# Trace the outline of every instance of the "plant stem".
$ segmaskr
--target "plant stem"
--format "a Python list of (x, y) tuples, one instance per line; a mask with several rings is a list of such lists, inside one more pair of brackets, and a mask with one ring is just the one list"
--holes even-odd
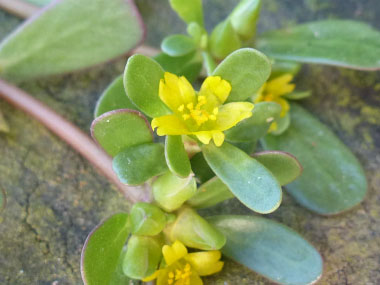
[(0, 79), (0, 97), (29, 114), (66, 142), (97, 168), (100, 172), (116, 185), (120, 192), (129, 200), (134, 203), (138, 201), (149, 201), (150, 197), (148, 187), (145, 185), (137, 187), (130, 187), (121, 183), (112, 168), (112, 159), (89, 138), (85, 133), (55, 112), (47, 106), (35, 99), (24, 91)]
[(31, 4), (21, 0), (0, 0), (0, 8), (1, 8), (10, 13), (19, 17), (23, 18), (27, 18), (29, 17), (35, 13), (40, 9), (38, 6)]

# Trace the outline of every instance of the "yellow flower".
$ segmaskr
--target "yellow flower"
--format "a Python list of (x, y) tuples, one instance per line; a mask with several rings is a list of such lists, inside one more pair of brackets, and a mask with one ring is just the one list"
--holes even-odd
[[(286, 99), (282, 98), (282, 96), (290, 93), (295, 89), (295, 84), (288, 83), (293, 80), (293, 75), (289, 74), (285, 74), (280, 76), (265, 83), (258, 92), (254, 101), (254, 103), (264, 102), (274, 102), (279, 104), (282, 108), (280, 115), (281, 119), (286, 116), (290, 108), (290, 106)], [(277, 130), (277, 123), (273, 122), (270, 127), (269, 132)]]
[(208, 144), (212, 138), (217, 146), (221, 146), (225, 138), (223, 131), (233, 127), (239, 122), (251, 116), (252, 114), (253, 104), (248, 102), (236, 102), (224, 104), (231, 91), (231, 87), (230, 83), (218, 76), (213, 76), (207, 77), (201, 87), (200, 91), (196, 92), (184, 76), (178, 77), (176, 75), (166, 72), (160, 82), (159, 89), (159, 98), (172, 110), (173, 114), (159, 117), (153, 119), (151, 124), (153, 129), (157, 128), (157, 134), (161, 136), (166, 135), (195, 135), (202, 143)]
[(200, 276), (212, 275), (222, 270), (224, 263), (220, 261), (221, 254), (220, 251), (209, 251), (189, 253), (184, 245), (179, 241), (175, 241), (171, 246), (167, 245), (163, 245), (162, 252), (165, 260), (165, 264), (162, 268), (158, 270), (152, 275), (144, 279), (145, 282), (157, 279), (157, 285), (200, 285), (204, 284)]

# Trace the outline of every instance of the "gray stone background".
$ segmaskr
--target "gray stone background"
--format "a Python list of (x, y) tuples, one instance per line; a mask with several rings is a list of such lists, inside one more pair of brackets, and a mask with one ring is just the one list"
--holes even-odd
[[(118, 211), (127, 211), (130, 206), (107, 180), (96, 172), (91, 165), (68, 146), (37, 122), (0, 99), (0, 107), (12, 130), (8, 135), (0, 134), (0, 185), (8, 192), (8, 203), (6, 211), (0, 216), (0, 284), (57, 284), (81, 284), (79, 263), (81, 248), (89, 231), (104, 218)], [(318, 216), (300, 207), (286, 193), (280, 209), (268, 216), (293, 228), (311, 242), (321, 253), (325, 262), (324, 275), (318, 284), (380, 284), (380, 201), (379, 197), (380, 179), (380, 72), (365, 72), (325, 66), (305, 65), (296, 80), (298, 88), (312, 90), (313, 96), (303, 102), (304, 106), (335, 132), (357, 156), (365, 168), (369, 184), (368, 196), (363, 203), (347, 213), (332, 217)], [(20, 84), (19, 86), (88, 132), (96, 100), (110, 81), (123, 71), (127, 59), (123, 58), (85, 71)], [(367, 22), (380, 30), (380, 2), (376, 0), (280, 0), (265, 0), (259, 26), (259, 32), (312, 20), (331, 18), (353, 19)], [(170, 10), (166, 0), (136, 0), (147, 24), (148, 32), (147, 44), (158, 46), (161, 39), (172, 32), (184, 32), (185, 27)], [(226, 260), (226, 266), (222, 273), (206, 279), (205, 284), (270, 284), (270, 282), (236, 263)], [(211, 28), (226, 15), (237, 2), (232, 0), (204, 0), (207, 27)], [(0, 38), (6, 37), (22, 20), (0, 10)], [(232, 200), (207, 211), (210, 213), (252, 214), (236, 201)]]

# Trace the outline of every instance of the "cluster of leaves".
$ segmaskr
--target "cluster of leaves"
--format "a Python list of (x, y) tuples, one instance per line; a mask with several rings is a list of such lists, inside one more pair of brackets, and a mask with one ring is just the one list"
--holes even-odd
[[(297, 104), (291, 103), (289, 114), (281, 116), (282, 107), (274, 102), (267, 101), (256, 103), (251, 116), (225, 132), (225, 142), (219, 148), (213, 144), (201, 144), (192, 136), (167, 136), (164, 142), (154, 135), (149, 123), (151, 119), (166, 114), (168, 109), (158, 96), (160, 80), (164, 78), (164, 71), (182, 75), (192, 81), (198, 78), (203, 66), (209, 75), (219, 76), (231, 84), (232, 90), (227, 102), (253, 101), (267, 80), (273, 80), (285, 74), (297, 74), (301, 62), (327, 64), (367, 70), (380, 69), (380, 33), (365, 24), (352, 21), (331, 20), (309, 23), (256, 36), (256, 28), (261, 4), (261, 0), (242, 0), (231, 13), (209, 33), (205, 30), (201, 0), (170, 0), (171, 6), (187, 24), (187, 35), (171, 35), (163, 40), (160, 54), (151, 59), (141, 55), (135, 55), (129, 59), (124, 74), (114, 81), (99, 99), (92, 128), (93, 137), (113, 159), (113, 167), (121, 182), (131, 185), (149, 184), (155, 205), (144, 203), (135, 204), (130, 213), (119, 213), (106, 220), (93, 231), (88, 238), (82, 254), (82, 275), (86, 284), (119, 284), (131, 278), (141, 279), (152, 273), (161, 261), (161, 245), (178, 239), (188, 246), (205, 250), (222, 248), (224, 254), (276, 282), (290, 284), (304, 284), (314, 282), (322, 273), (322, 261), (315, 249), (296, 233), (284, 226), (264, 218), (251, 216), (217, 216), (204, 219), (194, 210), (212, 206), (234, 196), (255, 212), (265, 214), (273, 211), (281, 204), (281, 186), (288, 184), (286, 189), (300, 204), (317, 213), (327, 215), (340, 213), (359, 203), (366, 193), (367, 183), (361, 166), (353, 155), (330, 130)], [(126, 52), (141, 41), (144, 31), (133, 3), (122, 0), (67, 0), (57, 1), (37, 17), (25, 24), (0, 44), (0, 76), (12, 80), (20, 80), (75, 70), (99, 63)], [(293, 92), (285, 95), (284, 99), (297, 100), (309, 96), (310, 92)], [(272, 122), (278, 123), (279, 130), (267, 134)], [(5, 195), (0, 192), (0, 209), (5, 203)], [(258, 142), (265, 151), (255, 152)], [(244, 47), (253, 46), (270, 57), (256, 50)], [(40, 33), (42, 27), (48, 27), (48, 31)], [(0, 129), (6, 126), (0, 118)]]

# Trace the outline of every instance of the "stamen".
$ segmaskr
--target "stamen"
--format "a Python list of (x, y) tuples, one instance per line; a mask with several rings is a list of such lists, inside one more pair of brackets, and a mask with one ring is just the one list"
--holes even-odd
[(185, 119), (185, 121), (189, 119), (190, 117), (190, 115), (188, 114), (183, 114), (182, 117), (184, 121)]
[(189, 110), (193, 110), (194, 106), (193, 103), (189, 103), (188, 102), (187, 107)]
[(178, 109), (179, 112), (183, 112), (184, 108), (184, 104), (183, 104), (179, 106)]

